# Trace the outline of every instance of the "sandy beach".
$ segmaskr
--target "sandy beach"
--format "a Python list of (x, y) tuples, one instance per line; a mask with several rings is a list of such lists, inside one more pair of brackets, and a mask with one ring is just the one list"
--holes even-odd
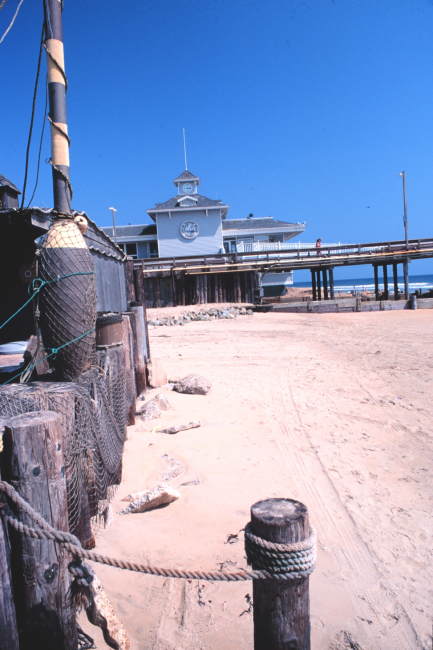
[[(250, 506), (267, 497), (291, 497), (305, 503), (318, 534), (318, 562), (310, 581), (312, 641), (313, 650), (428, 650), (432, 645), (433, 525), (433, 408), (431, 398), (433, 375), (432, 311), (411, 311), (317, 315), (263, 313), (226, 320), (192, 322), (184, 326), (151, 328), (151, 355), (163, 363), (171, 379), (198, 372), (213, 383), (207, 396), (178, 394), (167, 387), (149, 391), (146, 400), (162, 391), (172, 407), (162, 418), (130, 427), (125, 449), (123, 479), (113, 503), (114, 524), (98, 532), (96, 552), (167, 567), (208, 569), (246, 567), (242, 529), (249, 520)], [(253, 617), (247, 599), (252, 593), (251, 583), (213, 583), (157, 578), (98, 565), (93, 565), (127, 631), (132, 650), (252, 650)], [(179, 489), (182, 497), (167, 507), (140, 514), (118, 515), (127, 494), (160, 484), (172, 458), (185, 468), (170, 484)], [(202, 426), (170, 436), (154, 431), (154, 427), (180, 424), (199, 419)], [(83, 622), (84, 629), (95, 638), (98, 648), (105, 648), (98, 630)]]

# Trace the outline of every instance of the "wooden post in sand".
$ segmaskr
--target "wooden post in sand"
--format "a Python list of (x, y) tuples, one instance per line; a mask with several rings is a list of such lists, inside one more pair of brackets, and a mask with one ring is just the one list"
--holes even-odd
[[(254, 627), (254, 650), (310, 650), (309, 577), (297, 581), (287, 580), (257, 579), (253, 580)], [(279, 499), (275, 498), (257, 502), (251, 509), (251, 532), (261, 539), (278, 544), (286, 544), (305, 541), (309, 536), (309, 519), (306, 506), (299, 502), (289, 499)], [(253, 569), (260, 568), (253, 563)]]
[[(18, 650), (19, 646), (15, 607), (12, 588), (12, 579), (10, 561), (10, 552), (9, 537), (6, 523), (2, 518), (0, 513), (0, 650)], [(3, 504), (0, 504), (0, 510), (1, 508)]]
[[(12, 573), (21, 650), (75, 650), (77, 646), (77, 633), (75, 613), (69, 602), (72, 577), (67, 567), (71, 559), (69, 552), (50, 540), (31, 539), (13, 530), (12, 543)], [(38, 411), (22, 414), (10, 419), (6, 425), (4, 437), (4, 478), (16, 488), (22, 498), (52, 526), (57, 530), (68, 531), (68, 519), (66, 489), (66, 476), (63, 453), (63, 435), (60, 415), (50, 411)], [(31, 528), (34, 524), (29, 516), (20, 511), (20, 520)]]

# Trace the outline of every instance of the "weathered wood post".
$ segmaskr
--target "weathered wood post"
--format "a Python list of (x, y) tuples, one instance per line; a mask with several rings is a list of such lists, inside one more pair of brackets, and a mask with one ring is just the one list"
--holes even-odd
[(329, 268), (329, 274), (330, 292), (330, 296), (331, 300), (334, 300), (335, 298), (334, 283), (333, 272), (333, 268)]
[(315, 301), (317, 300), (316, 281), (316, 271), (313, 269), (311, 269), (312, 283), (312, 287), (313, 301)]
[(136, 299), (135, 289), (134, 274), (134, 262), (131, 260), (127, 260), (125, 263), (125, 273), (126, 293), (127, 303), (134, 302)]
[(383, 271), (384, 291), (384, 300), (389, 300), (388, 278), (387, 271), (387, 266), (385, 263), (383, 266)]
[(322, 270), (323, 289), (324, 295), (324, 300), (328, 300), (329, 299), (328, 292), (327, 270), (325, 266)]
[[(293, 580), (269, 579), (253, 579), (254, 629), (254, 650), (310, 650), (309, 575)], [(257, 502), (251, 508), (251, 521), (249, 528), (254, 535), (262, 540), (278, 544), (289, 544), (303, 542), (309, 539), (310, 534), (309, 519), (306, 506), (299, 502), (289, 499), (275, 498)], [(253, 569), (264, 569), (263, 560), (252, 560)], [(249, 559), (251, 553), (246, 545)]]
[(317, 291), (318, 301), (321, 301), (321, 282), (320, 273), (320, 269), (318, 269), (317, 272)]
[[(13, 586), (14, 590), (21, 650), (77, 650), (77, 634), (75, 613), (69, 601), (72, 576), (68, 570), (68, 565), (71, 559), (70, 554), (52, 541), (29, 538), (13, 531), (12, 560)], [(15, 487), (21, 497), (55, 529), (68, 532), (68, 522), (66, 480), (63, 452), (63, 439), (60, 415), (50, 411), (38, 411), (12, 417), (6, 425), (4, 437), (4, 479)], [(31, 528), (35, 525), (28, 515), (20, 512), (20, 520)]]
[(397, 263), (393, 263), (393, 274), (394, 294), (394, 300), (399, 300), (398, 281), (397, 267)]
[(375, 300), (378, 301), (379, 301), (379, 291), (378, 272), (378, 267), (377, 265), (373, 265), (374, 272), (375, 292)]
[[(19, 646), (15, 606), (12, 588), (12, 579), (10, 557), (10, 550), (9, 537), (6, 523), (1, 514), (2, 503), (0, 503), (0, 650), (18, 650)], [(0, 423), (0, 436), (3, 427)], [(6, 500), (2, 498), (0, 493), (0, 500)]]

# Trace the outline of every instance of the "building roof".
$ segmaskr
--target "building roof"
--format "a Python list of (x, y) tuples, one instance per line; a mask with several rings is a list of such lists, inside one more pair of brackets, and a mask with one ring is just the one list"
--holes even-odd
[(178, 182), (187, 181), (196, 181), (200, 182), (200, 179), (187, 170), (185, 170), (182, 174), (173, 181), (174, 183)]
[[(156, 203), (154, 208), (147, 210), (148, 213), (156, 211), (180, 208), (180, 209), (184, 210), (186, 208), (183, 206), (178, 206), (179, 202), (185, 199), (185, 196), (179, 196), (174, 197), (163, 203)], [(213, 200), (198, 194), (194, 194), (193, 198), (198, 200), (195, 207), (225, 207), (221, 200)]]
[(19, 194), (21, 194), (21, 193), (16, 186), (7, 179), (1, 174), (0, 175), (0, 187), (8, 187), (10, 188)]
[[(120, 226), (116, 226), (116, 233), (117, 237), (131, 237), (131, 239), (142, 236), (151, 235), (156, 235), (156, 224), (142, 224), (140, 225)], [(114, 238), (113, 227), (104, 227), (100, 229), (110, 238)]]
[(295, 224), (277, 220), (272, 217), (268, 217), (266, 218), (257, 218), (235, 219), (230, 219), (223, 221), (222, 226), (223, 230), (251, 230), (258, 229), (262, 230), (265, 229), (280, 230), (285, 228), (304, 225), (299, 223)]

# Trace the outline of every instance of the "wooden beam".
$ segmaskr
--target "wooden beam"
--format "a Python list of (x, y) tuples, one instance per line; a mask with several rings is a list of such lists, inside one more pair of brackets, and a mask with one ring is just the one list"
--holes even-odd
[(318, 269), (317, 272), (317, 289), (318, 301), (321, 301), (321, 284), (320, 273), (320, 269)]

